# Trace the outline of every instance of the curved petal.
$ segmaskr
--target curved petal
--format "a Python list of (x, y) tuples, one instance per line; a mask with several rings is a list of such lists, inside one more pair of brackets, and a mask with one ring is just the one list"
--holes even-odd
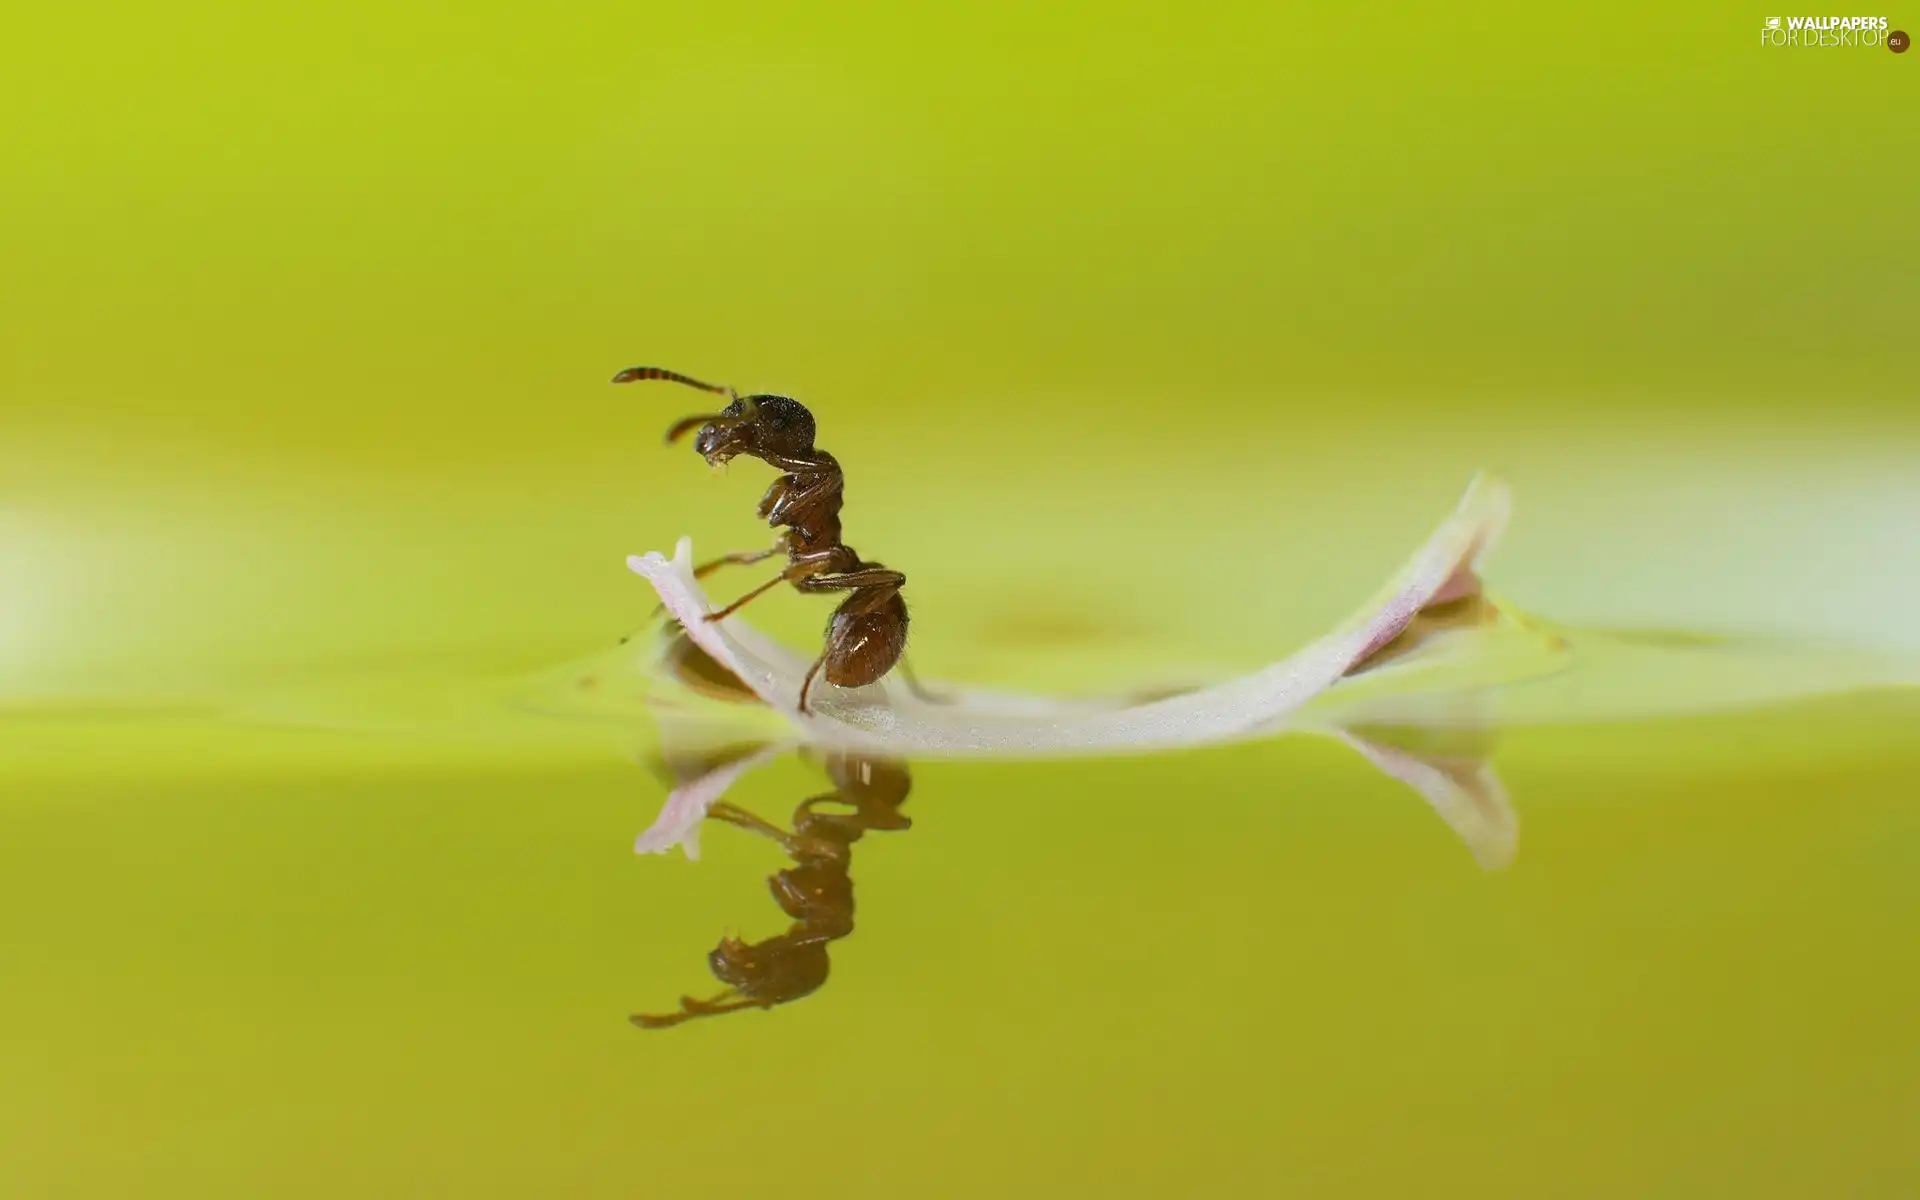
[(1418, 613), (1438, 598), (1468, 594), (1477, 584), (1476, 566), (1504, 528), (1510, 505), (1505, 484), (1483, 474), (1474, 480), (1454, 511), (1373, 600), (1343, 626), (1285, 659), (1248, 675), (1200, 690), (1142, 703), (1058, 700), (961, 691), (939, 700), (923, 699), (893, 676), (856, 690), (816, 684), (810, 715), (797, 712), (798, 693), (810, 662), (734, 617), (717, 623), (704, 620), (712, 605), (692, 574), (692, 542), (681, 539), (672, 558), (655, 553), (629, 558), (629, 567), (652, 583), (664, 604), (696, 644), (734, 673), (814, 744), (899, 756), (977, 756), (1015, 757), (1140, 752), (1256, 736), (1290, 714), (1401, 634)]

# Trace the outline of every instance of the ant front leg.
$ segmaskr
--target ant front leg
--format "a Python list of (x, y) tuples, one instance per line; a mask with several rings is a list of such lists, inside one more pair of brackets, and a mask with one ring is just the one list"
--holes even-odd
[(772, 487), (762, 502), (761, 518), (777, 525), (781, 523), (792, 513), (805, 513), (829, 496), (841, 492), (844, 487), (844, 478), (838, 471), (820, 474), (810, 482), (796, 486), (796, 482), (806, 477), (798, 474), (785, 476), (776, 481), (775, 488), (785, 483), (776, 496)]

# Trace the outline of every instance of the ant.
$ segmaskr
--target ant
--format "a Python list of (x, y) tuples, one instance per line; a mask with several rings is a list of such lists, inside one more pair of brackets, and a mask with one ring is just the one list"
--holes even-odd
[[(752, 1008), (768, 1009), (807, 996), (825, 984), (829, 971), (828, 945), (853, 932), (854, 898), (850, 874), (851, 846), (870, 830), (893, 831), (911, 829), (911, 820), (899, 812), (911, 789), (910, 773), (904, 763), (852, 755), (832, 755), (824, 764), (836, 790), (804, 800), (794, 811), (791, 834), (728, 802), (715, 803), (706, 816), (773, 838), (795, 863), (768, 879), (773, 898), (793, 921), (787, 932), (752, 945), (729, 935), (708, 955), (709, 968), (728, 989), (708, 1000), (683, 995), (678, 1012), (660, 1015), (634, 1014), (631, 1023), (645, 1029), (667, 1028), (697, 1018)], [(837, 802), (852, 807), (849, 813), (815, 812), (816, 805)]]
[(854, 688), (878, 681), (900, 661), (906, 645), (909, 618), (902, 592), (906, 575), (862, 558), (842, 540), (843, 470), (831, 454), (814, 446), (815, 420), (807, 408), (792, 398), (771, 394), (739, 395), (735, 390), (656, 367), (633, 367), (617, 373), (612, 382), (667, 381), (730, 398), (722, 412), (685, 417), (672, 425), (665, 436), (670, 445), (697, 427), (694, 448), (713, 466), (741, 455), (757, 458), (781, 471), (759, 503), (758, 516), (780, 532), (770, 550), (729, 554), (697, 567), (693, 574), (698, 579), (727, 564), (751, 564), (784, 553), (789, 563), (781, 574), (704, 619), (717, 622), (784, 581), (803, 593), (851, 592), (829, 618), (824, 650), (809, 669), (799, 694), (798, 710), (805, 715), (814, 678), (823, 671), (829, 684)]

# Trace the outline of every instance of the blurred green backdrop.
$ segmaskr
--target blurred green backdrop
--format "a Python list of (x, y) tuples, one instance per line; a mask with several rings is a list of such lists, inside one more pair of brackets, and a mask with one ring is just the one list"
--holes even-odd
[[(659, 435), (698, 395), (607, 385), (637, 362), (802, 397), (849, 472), (849, 540), (909, 574), (923, 672), (1069, 687), (1266, 662), (1371, 593), (1482, 466), (1512, 478), (1519, 508), (1492, 574), (1519, 602), (1556, 618), (1795, 631), (1911, 644), (1920, 588), (1915, 373), (1920, 53), (1762, 48), (1763, 9), (1742, 6), (806, 5), (342, 4), (306, 11), (188, 3), (40, 6), (9, 15), (0, 48), (0, 697), (9, 712), (241, 694), (399, 670), (449, 678), (520, 672), (610, 645), (652, 606), (622, 559), (691, 532), (700, 551), (762, 545), (754, 463), (718, 479)], [(700, 985), (700, 953), (735, 919), (771, 924), (758, 879), (771, 853), (716, 836), (700, 870), (625, 855), (658, 791), (612, 753), (556, 775), (492, 775), (440, 748), (396, 777), (351, 739), (286, 736), (246, 775), (232, 731), (9, 721), (0, 880), (11, 974), (1, 1006), (0, 1190), (25, 1195), (798, 1194), (1300, 1186), (1309, 1194), (1401, 1194), (1434, 1178), (1508, 1195), (1900, 1194), (1912, 1184), (1916, 1067), (1911, 716), (1842, 709), (1691, 729), (1521, 738), (1501, 760), (1528, 808), (1528, 850), (1496, 888), (1411, 799), (1329, 748), (1261, 747), (1149, 764), (929, 769), (919, 832), (862, 852), (863, 927), (828, 994), (802, 1008), (640, 1041), (619, 1016)], [(825, 606), (781, 594), (756, 617), (797, 640), (815, 635)], [(743, 799), (777, 818), (815, 783), (786, 766)], [(795, 1123), (854, 1123), (844, 1158), (793, 1151)]]
[[(750, 513), (764, 473), (743, 463), (724, 486), (657, 437), (698, 395), (608, 387), (613, 369), (641, 361), (803, 397), (850, 472), (850, 537), (917, 580), (923, 657), (957, 666), (990, 600), (1118, 608), (1181, 637), (1140, 558), (1206, 561), (1225, 592), (1268, 592), (1279, 638), (1308, 629), (1362, 595), (1481, 465), (1514, 475), (1522, 502), (1512, 564), (1542, 605), (1579, 608), (1617, 567), (1654, 567), (1606, 615), (1782, 624), (1889, 566), (1885, 544), (1845, 560), (1825, 484), (1769, 499), (1849, 447), (1847, 512), (1863, 546), (1911, 503), (1917, 172), (1906, 151), (1919, 60), (1878, 50), (1762, 51), (1757, 9), (1462, 7), (745, 5), (722, 17), (685, 6), (343, 5), (317, 17), (192, 3), (41, 9), (15, 17), (0, 53), (0, 258), (7, 653), (15, 688), (135, 687), (228, 665), (512, 647), (528, 661), (602, 642), (645, 603), (620, 558), (692, 531), (700, 548), (760, 544)], [(1816, 556), (1773, 608), (1725, 610), (1771, 539)], [(1586, 571), (1594, 535), (1627, 527), (1674, 543)], [(1912, 549), (1893, 580), (1915, 599)], [(1316, 500), (1335, 485), (1343, 526)]]

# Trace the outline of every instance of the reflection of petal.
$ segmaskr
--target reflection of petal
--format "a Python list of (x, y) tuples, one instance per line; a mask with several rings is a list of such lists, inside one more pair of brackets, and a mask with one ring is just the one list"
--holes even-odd
[(1243, 738), (1267, 728), (1340, 679), (1357, 662), (1392, 642), (1437, 594), (1458, 593), (1506, 524), (1508, 491), (1497, 479), (1477, 477), (1451, 515), (1373, 603), (1342, 627), (1286, 660), (1227, 683), (1146, 703), (1115, 704), (1009, 698), (942, 689), (952, 702), (928, 702), (892, 678), (855, 690), (817, 684), (810, 717), (795, 712), (800, 685), (810, 662), (735, 619), (712, 623), (703, 620), (712, 605), (691, 574), (691, 542), (682, 538), (671, 561), (656, 553), (629, 559), (629, 567), (649, 580), (692, 639), (798, 727), (809, 742), (898, 756), (987, 754), (1009, 756), (1138, 751)]
[(677, 844), (689, 860), (699, 859), (699, 830), (708, 810), (746, 773), (776, 757), (786, 746), (774, 743), (727, 762), (674, 788), (667, 798), (656, 821), (636, 839), (635, 853), (666, 853)]
[(1482, 755), (1426, 753), (1392, 745), (1352, 730), (1334, 730), (1333, 734), (1354, 748), (1381, 771), (1418, 791), (1464, 842), (1483, 869), (1500, 869), (1510, 864), (1517, 849), (1518, 821), (1499, 778)]
[[(1418, 750), (1381, 741), (1389, 732), (1328, 729), (1323, 732), (1351, 746), (1383, 773), (1419, 792), (1465, 844), (1482, 867), (1493, 871), (1510, 865), (1517, 849), (1518, 823), (1501, 782), (1482, 754), (1467, 751), (1444, 753)], [(654, 823), (636, 840), (636, 853), (667, 853), (678, 844), (690, 861), (699, 859), (699, 829), (708, 811), (743, 775), (796, 746), (790, 742), (764, 745), (704, 771), (690, 764), (683, 774), (692, 776), (672, 789)]]

